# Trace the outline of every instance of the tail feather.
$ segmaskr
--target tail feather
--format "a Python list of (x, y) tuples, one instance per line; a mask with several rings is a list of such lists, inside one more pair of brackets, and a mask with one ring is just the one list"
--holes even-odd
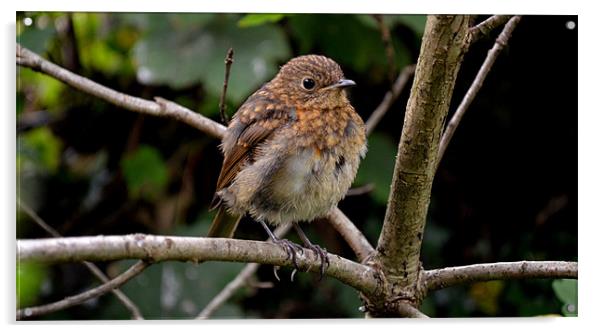
[(243, 216), (232, 215), (228, 213), (226, 208), (222, 204), (218, 210), (214, 218), (211, 226), (208, 233), (207, 237), (232, 238), (238, 225), (242, 217)]

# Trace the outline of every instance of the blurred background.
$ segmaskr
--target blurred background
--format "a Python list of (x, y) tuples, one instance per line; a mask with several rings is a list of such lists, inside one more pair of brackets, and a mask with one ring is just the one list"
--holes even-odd
[[(458, 129), (436, 175), (422, 250), (423, 267), (429, 269), (486, 262), (529, 260), (577, 260), (577, 16), (525, 16), (519, 24)], [(224, 57), (229, 46), (235, 50), (227, 97), (230, 116), (247, 96), (272, 77), (287, 60), (300, 54), (317, 53), (332, 57), (358, 85), (348, 92), (353, 105), (365, 121), (369, 118), (401, 69), (417, 60), (426, 17), (418, 15), (213, 14), (56, 13), (17, 12), (17, 42), (61, 66), (121, 92), (148, 99), (158, 96), (170, 99), (219, 122), (218, 104), (224, 76)], [(64, 236), (141, 233), (197, 236), (206, 234), (213, 214), (208, 209), (222, 160), (217, 146), (220, 142), (180, 122), (131, 113), (66, 86), (53, 78), (17, 67), (17, 196)], [(255, 278), (214, 314), (214, 318), (361, 318), (359, 295), (351, 288), (329, 277), (319, 282), (314, 274), (300, 273), (290, 283), (287, 268), (280, 271), (282, 282), (275, 281), (271, 266), (261, 266)], [(495, 281), (445, 289), (429, 294), (421, 309), (429, 316), (448, 317), (570, 315), (577, 314), (577, 281), (536, 279), (524, 281)], [(200, 264), (169, 262), (154, 265), (121, 288), (139, 307), (146, 319), (193, 318), (245, 265), (237, 263), (208, 262)], [(339, 206), (375, 246), (380, 232), (409, 90), (409, 84), (369, 139), (369, 150), (353, 186), (372, 190), (345, 198)], [(45, 265), (17, 263), (17, 307), (49, 303), (94, 287), (98, 283), (82, 264)], [(111, 293), (84, 304), (38, 318), (43, 320), (94, 319), (128, 319), (131, 315)], [(456, 109), (501, 29), (471, 47), (460, 70), (451, 109)], [(303, 226), (309, 238), (336, 254), (355, 260), (352, 250), (326, 222)], [(25, 212), (17, 211), (17, 239), (49, 237)], [(242, 221), (236, 238), (265, 239), (264, 230), (250, 219)], [(133, 262), (97, 263), (110, 276), (117, 275)], [(381, 27), (390, 31), (394, 57), (389, 61)], [(299, 242), (293, 232), (287, 238)]]

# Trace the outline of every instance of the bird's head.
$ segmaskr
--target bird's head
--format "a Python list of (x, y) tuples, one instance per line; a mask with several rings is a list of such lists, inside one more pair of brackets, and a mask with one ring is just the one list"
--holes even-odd
[(324, 56), (316, 55), (304, 55), (292, 59), (282, 67), (277, 75), (270, 83), (277, 94), (284, 97), (288, 100), (295, 104), (300, 104), (306, 107), (313, 107), (327, 109), (334, 108), (345, 105), (348, 103), (344, 88), (352, 86), (355, 86), (355, 82), (345, 78), (340, 66), (333, 60)]

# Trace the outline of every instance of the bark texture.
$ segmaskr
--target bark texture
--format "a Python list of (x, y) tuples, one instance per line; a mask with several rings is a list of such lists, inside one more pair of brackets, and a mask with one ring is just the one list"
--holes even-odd
[[(412, 89), (406, 110), (403, 128), (398, 150), (387, 210), (376, 253), (371, 263), (384, 271), (384, 282), (393, 299), (404, 299), (418, 305), (423, 297), (424, 285), (421, 280), (420, 250), (436, 164), (438, 147), (446, 116), (448, 112), (457, 74), (463, 59), (470, 20), (468, 16), (428, 16)], [(372, 315), (387, 315), (388, 309), (396, 306), (384, 303), (375, 305), (371, 310)]]
[[(169, 260), (194, 262), (209, 261), (221, 261), (254, 262), (279, 266), (288, 267), (292, 265), (287, 253), (281, 246), (272, 243), (233, 239), (193, 237), (161, 236), (141, 234), (134, 234), (122, 236), (100, 236), (21, 240), (17, 241), (17, 260), (31, 260), (48, 263), (90, 261), (106, 261), (126, 259), (140, 259), (150, 262), (156, 262)], [(373, 277), (377, 274), (371, 268), (332, 254), (328, 254), (330, 264), (326, 270), (325, 275), (333, 277), (347, 284), (356, 289), (369, 294), (375, 293), (378, 288), (377, 280)], [(300, 271), (320, 272), (320, 259), (311, 251), (297, 252), (297, 261)]]

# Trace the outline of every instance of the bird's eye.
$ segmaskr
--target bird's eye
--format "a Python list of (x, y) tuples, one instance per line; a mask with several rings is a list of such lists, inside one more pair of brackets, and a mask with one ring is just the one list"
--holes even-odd
[(302, 85), (304, 89), (308, 90), (312, 90), (315, 86), (315, 82), (313, 79), (309, 78), (304, 78), (302, 82)]

